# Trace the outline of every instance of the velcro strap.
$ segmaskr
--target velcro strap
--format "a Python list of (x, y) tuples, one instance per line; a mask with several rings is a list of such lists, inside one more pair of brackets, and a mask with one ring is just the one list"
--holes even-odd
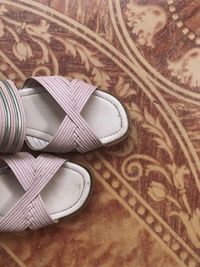
[(5, 81), (0, 81), (0, 153), (14, 153), (20, 151), (23, 145), (25, 137), (25, 131), (26, 127), (25, 122), (25, 115), (23, 107), (19, 93), (16, 87), (12, 81), (8, 80), (3, 80)]

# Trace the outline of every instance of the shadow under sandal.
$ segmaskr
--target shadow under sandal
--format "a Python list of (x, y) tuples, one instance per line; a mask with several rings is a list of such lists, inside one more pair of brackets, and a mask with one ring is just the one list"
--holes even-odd
[(91, 192), (92, 186), (92, 177), (85, 168), (76, 164), (68, 162), (64, 159), (47, 154), (43, 154), (35, 159), (31, 154), (24, 152), (13, 155), (8, 155), (0, 156), (0, 158), (7, 166), (0, 167), (0, 231), (22, 231), (28, 228), (35, 230), (48, 225), (56, 223), (62, 218), (67, 217), (79, 211), (86, 203)]

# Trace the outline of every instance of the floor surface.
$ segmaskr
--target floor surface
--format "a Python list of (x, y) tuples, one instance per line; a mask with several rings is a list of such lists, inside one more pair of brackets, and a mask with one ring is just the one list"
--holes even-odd
[(62, 223), (34, 232), (28, 231), (16, 234), (0, 233), (0, 266), (61, 267), (157, 267), (200, 266), (200, 90), (200, 0), (140, 0), (136, 1), (126, 0), (49, 0), (33, 1), (17, 0), (15, 1), (0, 1), (0, 79), (10, 78), (20, 87), (24, 79), (33, 75), (62, 75), (66, 77), (82, 79), (118, 96), (129, 110), (132, 126), (130, 137), (120, 144), (108, 149), (103, 149), (81, 156), (77, 154), (66, 156), (86, 163), (93, 169), (96, 179), (94, 193), (87, 207), (78, 215)]

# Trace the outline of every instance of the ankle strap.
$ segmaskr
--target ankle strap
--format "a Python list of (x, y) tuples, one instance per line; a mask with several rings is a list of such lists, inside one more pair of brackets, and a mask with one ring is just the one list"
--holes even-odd
[(0, 153), (14, 153), (20, 151), (23, 145), (25, 137), (25, 128), (26, 130), (25, 121), (25, 115), (23, 107), (19, 93), (13, 82), (9, 80), (0, 81)]

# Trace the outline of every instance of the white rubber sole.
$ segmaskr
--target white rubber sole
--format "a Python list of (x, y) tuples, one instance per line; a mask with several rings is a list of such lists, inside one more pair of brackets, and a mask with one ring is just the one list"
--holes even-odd
[[(24, 107), (27, 125), (26, 140), (31, 148), (34, 150), (41, 150), (50, 142), (65, 116), (65, 113), (62, 109), (56, 102), (47, 92), (43, 91), (39, 88), (27, 88), (19, 91)], [(90, 98), (81, 113), (82, 116), (91, 127), (93, 131), (100, 140), (105, 146), (116, 142), (124, 137), (127, 133), (129, 129), (129, 123), (127, 114), (122, 104), (113, 96), (108, 93), (96, 90)]]
[[(74, 163), (67, 162), (63, 164), (63, 165), (46, 186), (41, 192), (41, 196), (44, 202), (46, 208), (48, 212), (53, 220), (58, 220), (64, 217), (67, 217), (79, 211), (85, 204), (91, 192), (92, 186), (92, 178), (88, 171), (81, 166)], [(0, 170), (0, 217), (5, 215), (17, 202), (21, 198), (24, 193), (24, 190), (12, 172), (8, 167), (2, 167)]]

